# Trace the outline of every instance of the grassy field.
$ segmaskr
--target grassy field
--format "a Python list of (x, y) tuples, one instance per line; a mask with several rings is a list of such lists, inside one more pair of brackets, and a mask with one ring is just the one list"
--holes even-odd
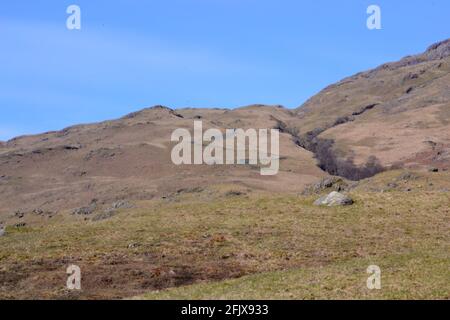
[[(244, 299), (374, 299), (449, 299), (449, 268), (448, 257), (439, 252), (413, 252), (409, 254), (385, 256), (380, 259), (371, 259), (357, 258), (347, 261), (321, 267), (307, 267), (290, 270), (270, 272), (247, 276), (241, 278), (213, 283), (200, 284), (149, 293), (138, 297), (135, 299), (231, 299), (235, 300)], [(376, 260), (381, 270), (381, 290), (368, 290), (366, 285), (367, 277), (366, 268)]]
[[(136, 208), (123, 211), (111, 219), (97, 222), (82, 220), (63, 214), (45, 222), (36, 222), (20, 228), (8, 227), (6, 236), (0, 238), (0, 298), (55, 299), (143, 298), (148, 299), (228, 298), (239, 299), (318, 299), (322, 298), (367, 299), (389, 298), (398, 299), (450, 299), (450, 282), (449, 191), (440, 190), (442, 184), (450, 180), (440, 176), (435, 183), (439, 188), (425, 188), (431, 184), (428, 178), (415, 180), (411, 191), (370, 191), (364, 183), (349, 194), (356, 200), (354, 206), (330, 208), (315, 207), (311, 204), (318, 196), (303, 197), (296, 195), (229, 192), (231, 187), (217, 187), (197, 193), (180, 194), (170, 198), (137, 203)], [(71, 264), (79, 265), (82, 272), (82, 291), (76, 292), (66, 290), (66, 267)], [(367, 266), (375, 264), (382, 270), (382, 290), (367, 290)], [(400, 173), (388, 173), (372, 181), (375, 187), (393, 179)]]

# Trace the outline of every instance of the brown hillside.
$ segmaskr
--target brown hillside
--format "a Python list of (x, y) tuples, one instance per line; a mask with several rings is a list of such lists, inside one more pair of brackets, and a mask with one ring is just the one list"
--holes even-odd
[(385, 166), (400, 163), (412, 166), (427, 166), (448, 167), (450, 158), (450, 39), (431, 46), (424, 54), (407, 57), (397, 62), (384, 64), (376, 69), (354, 75), (326, 88), (295, 111), (300, 120), (295, 120), (293, 125), (302, 135), (321, 128), (319, 138), (335, 140), (335, 147), (344, 157), (354, 156), (357, 164), (365, 162), (369, 156), (375, 155)]
[[(106, 207), (119, 200), (129, 201), (167, 197), (174, 193), (202, 189), (219, 184), (238, 186), (246, 189), (273, 192), (301, 192), (306, 185), (317, 181), (328, 174), (319, 168), (307, 140), (318, 139), (334, 141), (332, 148), (341, 158), (353, 158), (356, 165), (364, 164), (370, 156), (376, 156), (384, 167), (395, 164), (411, 166), (449, 168), (450, 157), (450, 39), (432, 46), (423, 54), (404, 58), (400, 61), (383, 65), (373, 70), (357, 74), (328, 87), (294, 111), (278, 106), (254, 105), (233, 110), (217, 109), (192, 109), (174, 110), (159, 106), (132, 113), (120, 119), (93, 124), (74, 126), (60, 131), (16, 138), (0, 144), (0, 221), (31, 212), (44, 212), (51, 216), (59, 212), (68, 212), (94, 204)], [(177, 128), (193, 128), (194, 120), (202, 120), (205, 128), (281, 128), (280, 172), (276, 177), (262, 177), (254, 166), (174, 166), (171, 161), (171, 133)]]
[(326, 174), (317, 167), (311, 153), (296, 146), (288, 134), (282, 134), (280, 144), (281, 161), (279, 175), (272, 177), (262, 177), (258, 168), (240, 165), (228, 166), (187, 165), (177, 166), (171, 162), (171, 133), (178, 128), (186, 128), (192, 131), (194, 120), (202, 119), (204, 128), (274, 128), (278, 119), (286, 121), (291, 117), (290, 111), (276, 106), (250, 106), (234, 110), (202, 109), (188, 109), (176, 111), (163, 107), (154, 107), (130, 114), (120, 119), (94, 124), (74, 126), (61, 131), (32, 136), (19, 137), (8, 142), (0, 149), (0, 191), (2, 202), (0, 217), (6, 218), (18, 213), (28, 213), (34, 210), (47, 212), (51, 215), (57, 212), (88, 206), (95, 199), (100, 206), (107, 206), (118, 200), (140, 200), (166, 196), (181, 190), (192, 190), (218, 184), (232, 184), (247, 188), (278, 192), (299, 192), (307, 184), (315, 181)]

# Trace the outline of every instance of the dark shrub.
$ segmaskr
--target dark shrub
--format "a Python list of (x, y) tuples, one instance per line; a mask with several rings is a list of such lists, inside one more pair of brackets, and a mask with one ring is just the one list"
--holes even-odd
[(340, 117), (334, 122), (333, 127), (343, 124), (347, 123), (348, 122), (354, 121), (354, 118), (353, 117), (343, 116), (344, 117)]
[[(327, 129), (318, 128), (303, 135), (298, 135), (298, 129), (294, 128), (290, 128), (284, 124), (278, 124), (278, 127), (284, 132), (290, 133), (293, 137), (295, 143), (301, 147), (313, 153), (318, 161), (318, 166), (323, 170), (334, 176), (340, 176), (353, 181), (357, 181), (363, 179), (373, 176), (385, 170), (378, 160), (375, 156), (370, 156), (364, 166), (356, 166), (352, 157), (345, 159), (337, 155), (334, 149), (334, 140), (330, 139), (324, 139), (317, 137)], [(336, 122), (343, 121), (352, 121), (347, 117), (338, 119)], [(370, 109), (376, 105), (371, 105), (365, 108)]]
[(353, 181), (355, 181), (371, 177), (379, 173), (385, 171), (383, 167), (375, 156), (370, 156), (365, 165), (361, 166), (354, 165), (354, 159), (351, 157), (343, 159), (338, 156), (333, 148), (334, 144), (334, 141), (329, 139), (316, 139), (315, 157), (319, 162), (319, 167), (325, 171), (332, 175), (341, 176)]

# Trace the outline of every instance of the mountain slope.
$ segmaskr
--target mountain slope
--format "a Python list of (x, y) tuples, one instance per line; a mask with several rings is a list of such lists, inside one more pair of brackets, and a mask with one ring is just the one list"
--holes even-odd
[[(166, 197), (184, 190), (199, 189), (218, 184), (239, 186), (251, 190), (274, 192), (301, 192), (305, 186), (331, 174), (358, 180), (381, 171), (381, 167), (400, 166), (449, 168), (450, 161), (450, 39), (430, 47), (425, 53), (383, 65), (375, 69), (352, 76), (326, 88), (297, 109), (288, 110), (280, 106), (254, 105), (233, 110), (215, 109), (185, 109), (176, 111), (160, 106), (145, 109), (128, 115), (120, 119), (93, 124), (75, 126), (60, 131), (16, 138), (0, 145), (0, 193), (2, 197), (0, 220), (32, 212), (47, 212), (50, 217), (59, 212), (68, 212), (94, 204), (98, 207), (109, 206), (120, 200), (132, 201)], [(255, 166), (213, 166), (199, 165), (173, 166), (170, 155), (173, 144), (169, 141), (172, 133), (177, 127), (192, 130), (195, 119), (203, 121), (204, 128), (281, 128), (280, 173), (272, 177), (262, 177)]]
[[(325, 89), (299, 109), (289, 110), (279, 106), (254, 105), (233, 110), (211, 109), (192, 109), (174, 110), (159, 106), (132, 113), (116, 120), (67, 128), (61, 131), (21, 137), (0, 144), (0, 299), (115, 299), (135, 297), (155, 299), (177, 298), (314, 299), (334, 298), (379, 299), (449, 299), (449, 235), (448, 231), (450, 172), (438, 171), (423, 172), (428, 166), (449, 167), (449, 40), (429, 47), (424, 54), (407, 58), (346, 79)], [(202, 120), (204, 128), (277, 128), (281, 130), (280, 171), (276, 176), (261, 176), (257, 166), (172, 165), (170, 135), (177, 127), (192, 130), (195, 120)], [(314, 200), (336, 187), (317, 180), (329, 176), (318, 165), (332, 173), (352, 174), (355, 180), (372, 176), (356, 183), (339, 183), (354, 201), (353, 206), (333, 207), (314, 206)], [(67, 265), (78, 265), (82, 271), (82, 291), (65, 290)], [(382, 269), (382, 290), (367, 290), (367, 266), (375, 264)], [(371, 176), (392, 164), (416, 167), (420, 170), (392, 170)], [(310, 193), (297, 194), (309, 183), (313, 183)]]
[(423, 54), (407, 57), (397, 62), (385, 64), (375, 69), (354, 75), (326, 88), (294, 111), (300, 119), (291, 121), (291, 126), (297, 128), (301, 136), (318, 137), (335, 141), (335, 149), (344, 157), (354, 157), (356, 164), (363, 164), (371, 154), (377, 157), (385, 167), (398, 163), (410, 166), (433, 166), (449, 168), (450, 158), (450, 39), (433, 45)]
[(166, 196), (184, 189), (203, 188), (217, 184), (231, 184), (257, 190), (265, 190), (275, 192), (299, 192), (307, 184), (327, 175), (317, 167), (311, 153), (296, 146), (288, 134), (282, 134), (280, 139), (281, 167), (279, 174), (273, 177), (260, 176), (259, 168), (239, 165), (225, 166), (189, 165), (175, 166), (171, 160), (171, 133), (178, 128), (186, 128), (192, 132), (195, 119), (203, 121), (204, 130), (211, 128), (274, 128), (279, 120), (287, 121), (291, 116), (290, 110), (275, 106), (251, 106), (233, 110), (205, 109), (189, 109), (174, 111), (168, 108), (157, 106), (127, 115), (121, 119), (94, 124), (74, 126), (57, 132), (51, 132), (40, 135), (20, 137), (7, 142), (0, 150), (0, 192), (2, 199), (0, 218), (35, 211), (53, 213), (89, 206), (94, 200), (100, 206), (108, 206), (119, 200), (144, 200)]

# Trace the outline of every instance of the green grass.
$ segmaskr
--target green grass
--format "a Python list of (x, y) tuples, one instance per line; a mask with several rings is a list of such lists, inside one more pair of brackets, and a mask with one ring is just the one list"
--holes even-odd
[[(347, 207), (325, 208), (313, 206), (314, 197), (301, 197), (290, 195), (251, 194), (247, 196), (217, 197), (208, 201), (196, 194), (183, 195), (180, 201), (152, 201), (139, 203), (138, 208), (124, 211), (112, 219), (98, 222), (74, 221), (72, 217), (59, 217), (49, 223), (33, 224), (23, 229), (8, 228), (7, 236), (0, 238), (0, 278), (5, 284), (0, 286), (0, 298), (129, 298), (135, 296), (155, 299), (178, 298), (264, 298), (273, 299), (346, 298), (433, 298), (449, 299), (449, 194), (442, 192), (396, 192), (380, 193), (356, 191), (352, 193), (356, 205)], [(80, 265), (83, 275), (84, 290), (76, 295), (64, 291), (66, 266), (72, 263)], [(366, 268), (371, 264), (379, 265), (382, 269), (383, 289), (377, 292), (369, 291), (365, 288)]]
[[(153, 300), (172, 299), (182, 300), (195, 299), (229, 299), (236, 300), (245, 299), (250, 300), (261, 299), (265, 300), (294, 299), (298, 300), (309, 299), (450, 299), (448, 280), (450, 276), (449, 271), (448, 257), (439, 256), (439, 253), (430, 252), (428, 253), (416, 252), (410, 254), (382, 257), (375, 259), (352, 259), (348, 261), (322, 267), (310, 267), (298, 269), (263, 273), (220, 282), (199, 284), (149, 293), (136, 298)], [(381, 269), (381, 290), (368, 290), (366, 283), (368, 275), (366, 271), (368, 266), (377, 262)]]

